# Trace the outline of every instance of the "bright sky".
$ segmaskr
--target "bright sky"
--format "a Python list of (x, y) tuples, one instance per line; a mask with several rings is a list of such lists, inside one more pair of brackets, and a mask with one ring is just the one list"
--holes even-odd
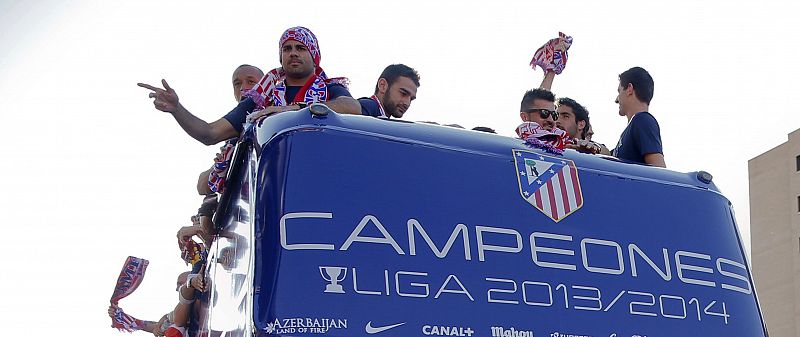
[(791, 105), (800, 87), (798, 4), (794, 1), (564, 1), (559, 4), (528, 1), (362, 1), (304, 1), (302, 6), (274, 2), (134, 1), (0, 1), (0, 136), (3, 140), (4, 193), (0, 197), (4, 270), (0, 275), (0, 315), (3, 319), (3, 335), (30, 335), (30, 331), (66, 330), (68, 335), (117, 336), (105, 312), (119, 269), (128, 254), (151, 260), (143, 286), (121, 304), (131, 315), (155, 320), (177, 303), (172, 280), (184, 267), (178, 257), (175, 232), (189, 221), (201, 201), (194, 189), (197, 174), (209, 166), (216, 148), (204, 146), (185, 135), (171, 116), (155, 110), (138, 82), (156, 83), (165, 77), (192, 113), (213, 122), (235, 105), (230, 80), (234, 67), (247, 62), (267, 70), (278, 66), (277, 38), (284, 29), (299, 24), (310, 28), (320, 40), (322, 65), (330, 76), (349, 76), (353, 95), (370, 96), (379, 72), (390, 63), (404, 63), (417, 69), (422, 77), (418, 97), (404, 118), (493, 128), (510, 137), (519, 121), (518, 104), (524, 91), (540, 84), (542, 73), (527, 66), (534, 50), (561, 31), (574, 37), (567, 69), (555, 79), (554, 93), (573, 98), (589, 108), (597, 140), (613, 147), (626, 123), (614, 102), (618, 74), (634, 65), (648, 69), (657, 83), (651, 111), (660, 123), (667, 165), (678, 172), (706, 170), (734, 205), (743, 236), (749, 248), (747, 160), (785, 141), (788, 133), (800, 127), (800, 116)]

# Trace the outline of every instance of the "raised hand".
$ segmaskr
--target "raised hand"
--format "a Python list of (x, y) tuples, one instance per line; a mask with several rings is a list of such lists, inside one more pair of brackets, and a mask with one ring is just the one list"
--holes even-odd
[(193, 226), (185, 226), (180, 229), (177, 233), (178, 243), (179, 248), (183, 248), (184, 244), (190, 240), (193, 236), (197, 235), (201, 235), (203, 233), (203, 229), (201, 226), (197, 226), (191, 225)]
[(151, 90), (149, 97), (154, 99), (153, 103), (155, 108), (161, 111), (173, 113), (179, 108), (179, 99), (174, 89), (173, 90), (163, 78), (162, 80), (163, 89), (144, 83), (137, 83), (138, 86)]

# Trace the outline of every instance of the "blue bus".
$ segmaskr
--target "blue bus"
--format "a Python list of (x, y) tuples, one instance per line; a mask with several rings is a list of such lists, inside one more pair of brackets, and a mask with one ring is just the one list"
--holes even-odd
[(683, 173), (569, 151), (559, 155), (527, 147), (522, 140), (492, 134), (412, 122), (337, 114), (319, 103), (305, 109), (272, 116), (240, 138), (215, 220), (219, 233), (210, 249), (208, 272), (213, 289), (195, 322), (195, 336), (315, 336), (348, 337), (370, 336), (603, 337), (767, 336), (742, 243), (729, 202), (704, 171)]

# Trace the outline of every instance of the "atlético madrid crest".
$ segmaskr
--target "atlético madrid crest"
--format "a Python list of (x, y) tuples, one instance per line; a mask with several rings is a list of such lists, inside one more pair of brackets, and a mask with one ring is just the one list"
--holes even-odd
[(548, 156), (532, 152), (517, 150), (512, 150), (513, 152), (521, 196), (528, 202), (552, 219), (557, 222), (579, 209), (583, 203), (583, 198), (580, 186), (577, 169), (574, 163), (570, 160), (562, 158)]

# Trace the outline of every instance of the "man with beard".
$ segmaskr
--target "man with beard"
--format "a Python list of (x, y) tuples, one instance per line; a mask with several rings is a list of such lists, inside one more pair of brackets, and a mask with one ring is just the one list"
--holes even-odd
[(259, 81), (258, 85), (244, 95), (244, 99), (229, 113), (215, 122), (208, 123), (190, 113), (179, 101), (178, 94), (162, 79), (163, 89), (141, 83), (137, 85), (152, 90), (148, 97), (154, 98), (155, 109), (171, 113), (182, 128), (192, 137), (206, 145), (211, 145), (240, 135), (250, 113), (261, 108), (262, 110), (249, 116), (251, 120), (285, 111), (300, 109), (312, 103), (323, 102), (337, 113), (360, 114), (360, 106), (345, 87), (347, 80), (343, 78), (329, 78), (320, 66), (321, 54), (316, 36), (305, 27), (293, 27), (285, 31), (279, 40), (279, 60), (282, 67), (271, 70)]
[(557, 110), (559, 117), (556, 122), (556, 126), (561, 129), (568, 132), (570, 137), (576, 139), (582, 139), (581, 135), (588, 124), (588, 112), (586, 108), (571, 98), (565, 97), (561, 97), (557, 99)]
[(417, 90), (420, 85), (419, 80), (419, 75), (414, 69), (402, 64), (394, 64), (385, 68), (380, 76), (375, 88), (374, 94), (370, 97), (363, 97), (358, 100), (361, 107), (361, 114), (367, 116), (391, 118), (392, 117), (401, 118), (410, 106), (411, 102), (415, 99)]
[(589, 113), (586, 108), (571, 98), (566, 97), (562, 97), (557, 99), (557, 111), (559, 116), (556, 122), (557, 127), (567, 132), (571, 140), (565, 147), (570, 149), (574, 149), (580, 152), (596, 154), (598, 153), (607, 154), (611, 153), (604, 145), (593, 142), (586, 138), (586, 134), (590, 127), (589, 120)]

